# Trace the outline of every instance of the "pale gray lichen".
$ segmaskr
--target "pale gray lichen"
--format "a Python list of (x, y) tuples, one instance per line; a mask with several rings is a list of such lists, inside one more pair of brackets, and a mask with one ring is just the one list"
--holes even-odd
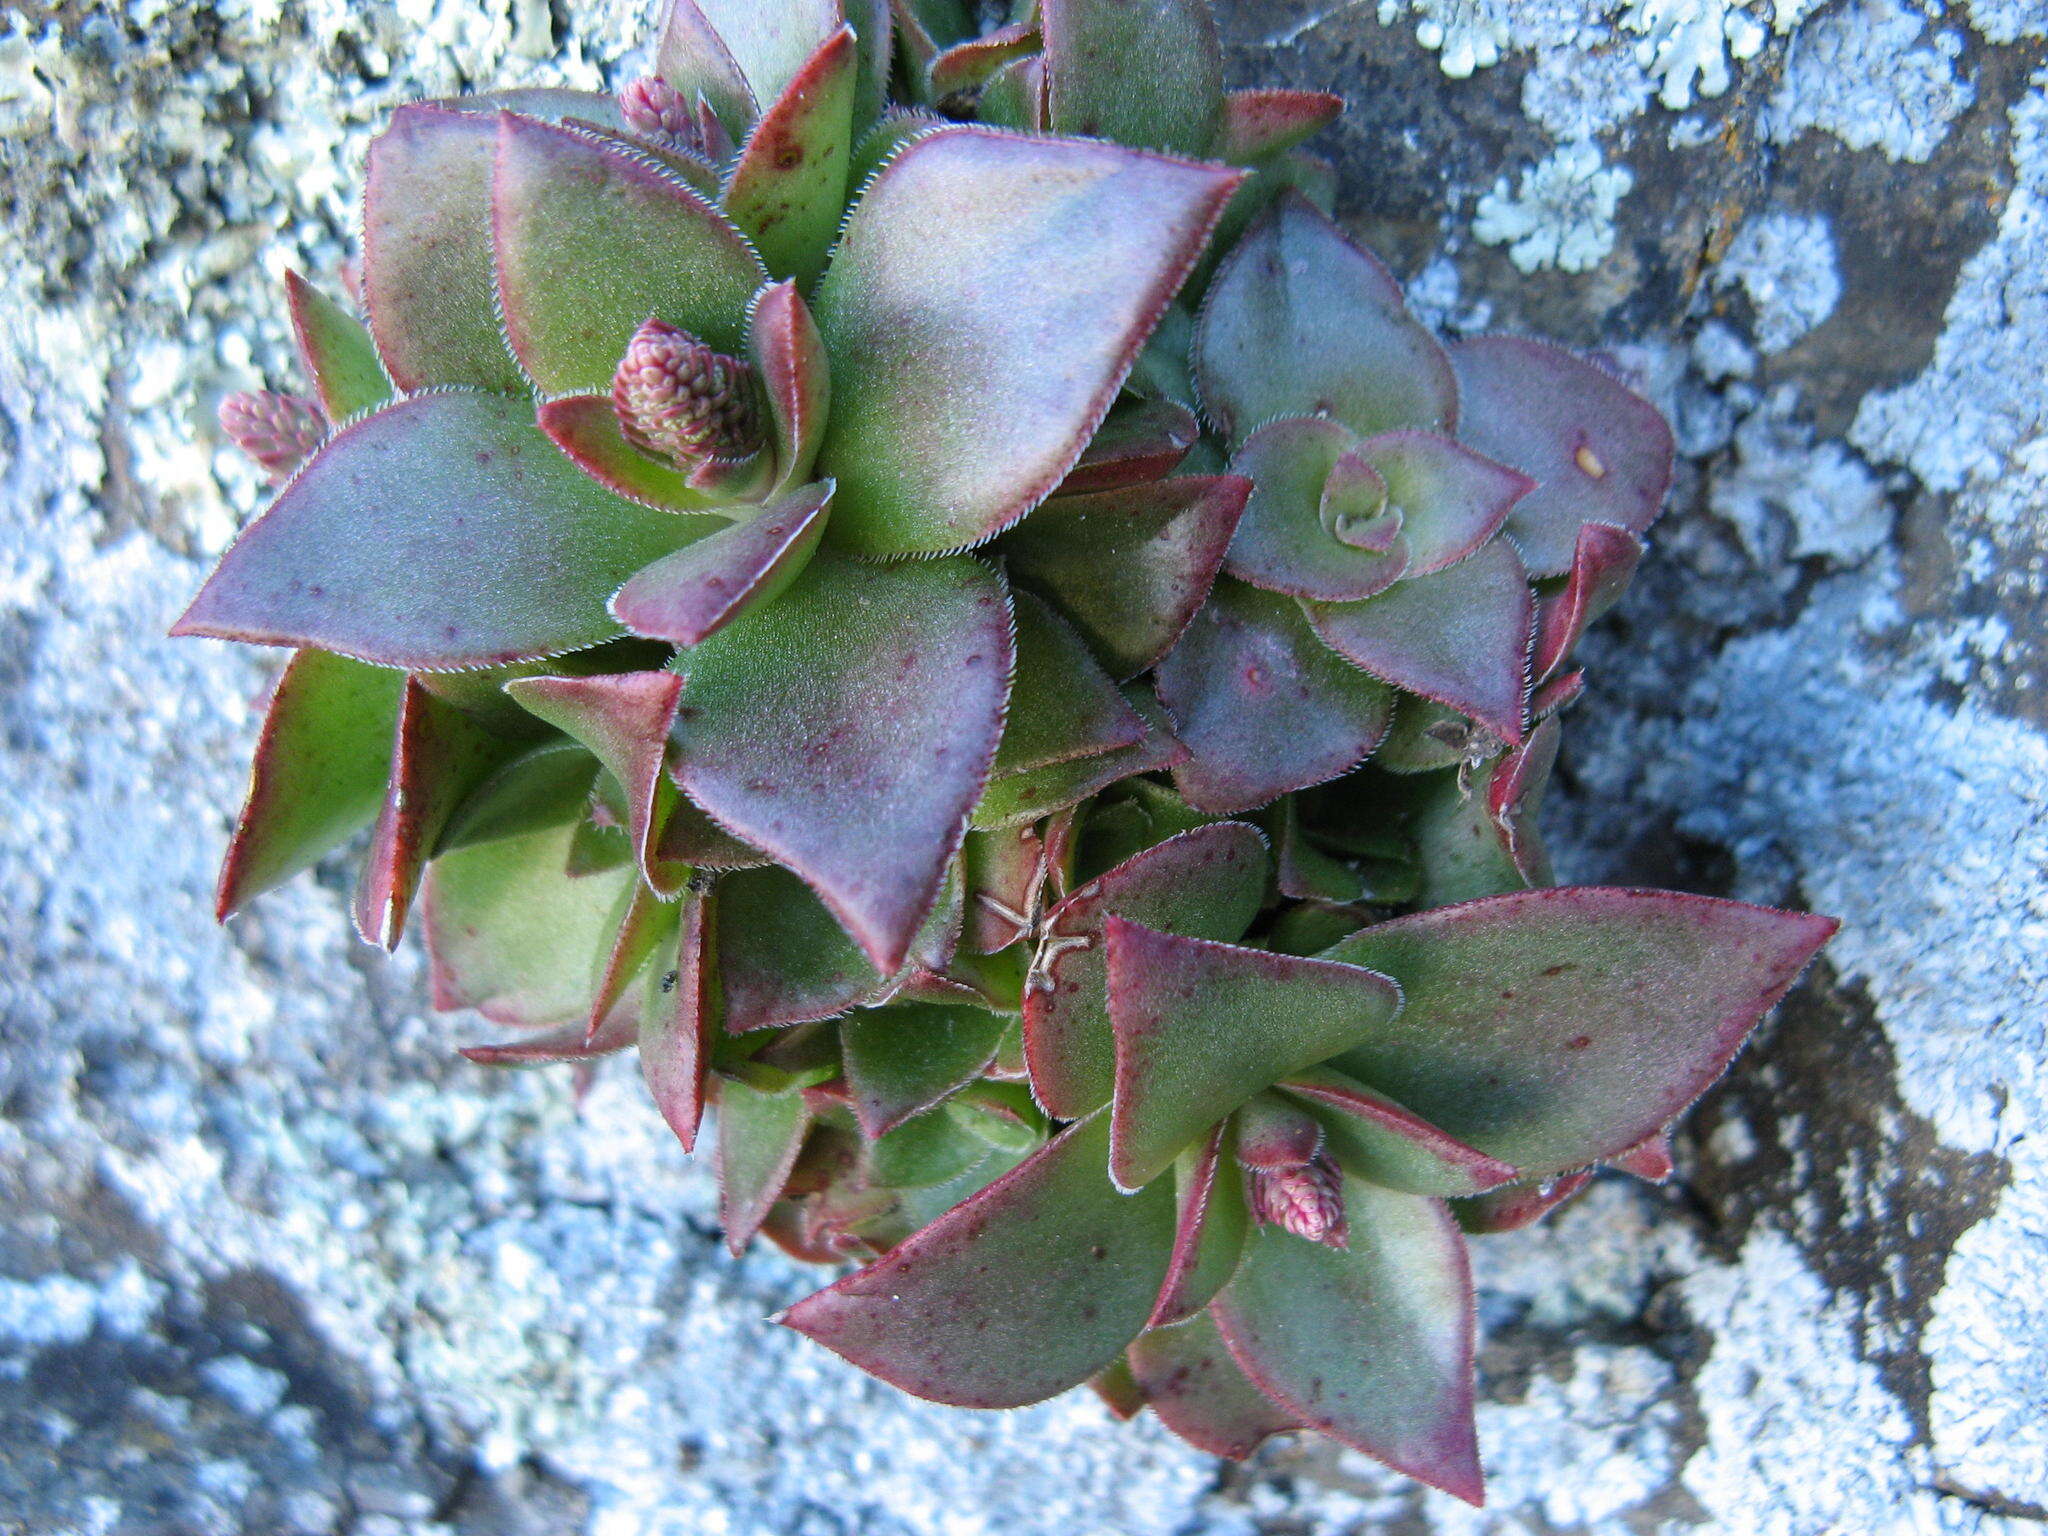
[(1615, 242), (1614, 212), (1635, 181), (1627, 165), (1605, 165), (1599, 147), (1588, 139), (1561, 145), (1543, 160), (1524, 170), (1511, 191), (1505, 178), (1478, 199), (1471, 231), (1483, 244), (1508, 246), (1510, 259), (1525, 273), (1549, 267), (1572, 273), (1587, 272), (1610, 254)]
[(1621, 25), (1642, 38), (1636, 49), (1637, 59), (1659, 82), (1658, 100), (1673, 110), (1684, 110), (1698, 96), (1716, 97), (1725, 93), (1732, 81), (1731, 62), (1752, 59), (1762, 48), (1768, 29), (1744, 8), (1727, 0), (1630, 0)]
[(1790, 559), (1821, 556), (1841, 565), (1854, 565), (1885, 547), (1894, 522), (1882, 485), (1867, 466), (1836, 442), (1814, 444), (1812, 428), (1800, 420), (1797, 389), (1789, 385), (1777, 388), (1733, 429), (1733, 463), (1711, 483), (1709, 506), (1732, 525), (1760, 567), (1775, 567)]
[(1740, 286), (1750, 300), (1756, 344), (1767, 355), (1785, 350), (1832, 315), (1842, 291), (1833, 240), (1826, 219), (1773, 208), (1744, 221), (1715, 272), (1717, 284)]
[(1963, 44), (1953, 32), (1937, 32), (1928, 38), (1925, 18), (1897, 0), (1859, 0), (1821, 17), (1795, 37), (1788, 52), (1783, 81), (1764, 114), (1764, 127), (1774, 141), (1787, 144), (1811, 128), (1831, 133), (1853, 149), (1878, 149), (1893, 161), (1926, 162), (1945, 137), (1950, 123), (1974, 100), (1974, 88), (1956, 72)]

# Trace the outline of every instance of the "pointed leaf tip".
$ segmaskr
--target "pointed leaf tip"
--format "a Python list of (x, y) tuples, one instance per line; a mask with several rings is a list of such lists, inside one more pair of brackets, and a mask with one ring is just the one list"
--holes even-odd
[(770, 602), (799, 575), (822, 536), (833, 489), (830, 481), (805, 487), (768, 503), (753, 518), (720, 530), (662, 558), (630, 579), (610, 601), (611, 613), (630, 631), (685, 647), (697, 646), (750, 606)]

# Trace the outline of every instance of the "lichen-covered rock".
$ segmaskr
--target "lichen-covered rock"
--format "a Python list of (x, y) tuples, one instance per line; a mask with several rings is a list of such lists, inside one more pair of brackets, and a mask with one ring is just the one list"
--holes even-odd
[[(264, 267), (336, 276), (365, 137), (396, 103), (486, 78), (595, 87), (638, 77), (639, 6), (237, 4), (80, 9), (0, 20), (0, 782), (0, 1002), (0, 1356), (0, 1510), (34, 1532), (868, 1531), (1213, 1531), (1384, 1526), (1446, 1533), (2023, 1531), (2048, 1507), (2043, 1123), (2048, 1123), (2048, 714), (2042, 689), (2048, 409), (2035, 360), (2048, 342), (2048, 83), (2026, 7), (1982, 5), (1931, 23), (1895, 6), (1431, 0), (1412, 9), (1258, 0), (1221, 4), (1233, 82), (1343, 90), (1339, 217), (1393, 256), (1415, 302), (1451, 328), (1546, 331), (1613, 352), (1678, 419), (1686, 460), (1678, 497), (1625, 605), (1589, 637), (1597, 697), (1574, 725), (1545, 820), (1564, 875), (1807, 903), (1847, 919), (1831, 958), (1694, 1120), (1663, 1192), (1603, 1179), (1547, 1225), (1481, 1247), (1481, 1442), (1493, 1479), (1480, 1514), (1326, 1448), (1276, 1446), (1227, 1476), (1152, 1428), (1110, 1437), (1092, 1398), (981, 1419), (907, 1403), (758, 1321), (809, 1287), (784, 1260), (722, 1255), (710, 1193), (631, 1081), (488, 1075), (449, 1056), (410, 952), (372, 961), (343, 941), (339, 880), (287, 891), (223, 932), (211, 928), (211, 876), (251, 719), (200, 702), (258, 695), (262, 669), (217, 649), (158, 641), (186, 592), (262, 487), (210, 423), (229, 390), (296, 387)], [(1490, 244), (1485, 197), (1506, 196), (1526, 231)], [(1598, 195), (1534, 195), (1586, 164)]]

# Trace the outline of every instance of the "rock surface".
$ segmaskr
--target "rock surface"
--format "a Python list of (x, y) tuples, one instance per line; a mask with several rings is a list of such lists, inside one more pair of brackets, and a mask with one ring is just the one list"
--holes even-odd
[(345, 937), (345, 873), (327, 869), (218, 931), (207, 895), (264, 680), (258, 657), (156, 638), (262, 490), (210, 426), (223, 390), (292, 381), (277, 275), (286, 263), (331, 279), (342, 259), (365, 138), (393, 104), (490, 80), (604, 84), (638, 62), (639, 0), (62, 1), (0, 12), (0, 1115), (0, 1532), (105, 1536), (514, 1536), (1358, 1532), (1484, 1536), (2028, 1532), (2048, 1510), (2048, 385), (2048, 15), (2036, 0), (1348, 0), (1222, 0), (1235, 79), (1344, 90), (1355, 108), (1324, 145), (1342, 166), (1343, 213), (1451, 327), (1533, 329), (1612, 352), (1675, 414), (1686, 455), (1678, 492), (1631, 600), (1597, 635), (1593, 695), (1572, 720), (1551, 822), (1565, 874), (1804, 902), (1847, 919), (1831, 955), (1690, 1123), (1668, 1188), (1605, 1180), (1545, 1228), (1480, 1244), (1487, 1511), (1473, 1512), (1328, 1448), (1282, 1445), (1229, 1469), (1077, 1396), (1013, 1415), (970, 1416), (903, 1400), (763, 1320), (813, 1282), (772, 1254), (723, 1255), (706, 1178), (677, 1152), (627, 1071), (601, 1071), (580, 1104), (564, 1075), (490, 1075), (451, 1056), (467, 1022), (427, 1014), (415, 954), (370, 960)]

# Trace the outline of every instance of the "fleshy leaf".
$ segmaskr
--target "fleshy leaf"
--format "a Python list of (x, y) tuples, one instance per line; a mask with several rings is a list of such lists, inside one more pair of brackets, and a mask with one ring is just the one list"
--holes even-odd
[(1256, 1092), (1337, 1054), (1383, 1028), (1401, 1007), (1400, 989), (1386, 976), (1358, 967), (1164, 933), (1111, 913), (1105, 924), (1108, 1008), (1116, 1044), (1111, 1173), (1121, 1188), (1141, 1188), (1167, 1169), (1179, 1153)]
[(1534, 481), (1437, 433), (1407, 428), (1370, 437), (1358, 445), (1358, 453), (1375, 468), (1386, 485), (1389, 503), (1401, 512), (1401, 535), (1409, 553), (1408, 576), (1436, 573), (1466, 557), (1498, 532), (1521, 498), (1534, 489)]
[(794, 874), (774, 865), (726, 876), (719, 882), (718, 967), (724, 979), (725, 1028), (734, 1033), (830, 1018), (878, 995), (884, 981), (824, 906)]
[(1131, 1198), (1120, 1195), (1103, 1176), (1108, 1136), (1106, 1114), (1074, 1124), (1023, 1163), (898, 1246), (886, 1258), (789, 1308), (781, 1320), (890, 1384), (930, 1400), (966, 1407), (1009, 1408), (1043, 1400), (1082, 1382), (1111, 1362), (1144, 1325), (1163, 1279), (1174, 1223), (1173, 1197), (1164, 1184)]
[[(731, 134), (743, 134), (758, 112), (757, 96), (735, 52), (720, 30), (730, 5), (749, 5), (751, 0), (668, 0), (663, 28), (656, 45), (656, 72), (687, 100), (703, 97)], [(831, 28), (826, 26), (811, 42), (821, 40)]]
[(1211, 1309), (1231, 1354), (1254, 1385), (1304, 1425), (1476, 1506), (1484, 1498), (1473, 1420), (1474, 1315), (1468, 1260), (1457, 1226), (1440, 1203), (1346, 1178), (1342, 1187), (1351, 1236), (1348, 1249), (1334, 1249), (1267, 1227), (1257, 1232), (1236, 1278)]
[(1450, 352), (1465, 403), (1457, 435), (1472, 448), (1533, 478), (1538, 486), (1518, 504), (1508, 526), (1533, 574), (1563, 574), (1570, 566), (1580, 525), (1598, 521), (1642, 534), (1660, 513), (1673, 476), (1674, 442), (1670, 428), (1654, 407), (1595, 365), (1548, 343), (1505, 336), (1478, 336), (1459, 341)]
[(525, 383), (504, 339), (497, 313), (490, 216), (491, 183), (497, 131), (491, 118), (424, 105), (399, 106), (388, 129), (370, 144), (364, 209), (363, 288), (369, 323), (384, 368), (400, 390), (413, 391), (435, 385), (459, 385), (524, 393)]
[(292, 325), (303, 366), (330, 422), (337, 422), (390, 400), (394, 388), (377, 356), (375, 345), (366, 328), (334, 301), (308, 283), (299, 273), (288, 269), (285, 280)]
[(1408, 826), (1419, 850), (1423, 879), (1417, 905), (1435, 907), (1554, 883), (1536, 820), (1562, 731), (1554, 719), (1539, 723), (1524, 743), (1495, 759), (1483, 774), (1464, 781), (1446, 772), (1416, 785), (1419, 798)]
[(507, 337), (529, 379), (545, 394), (606, 392), (635, 328), (652, 316), (690, 333), (720, 353), (742, 350), (747, 303), (767, 277), (746, 240), (690, 187), (648, 161), (574, 131), (507, 114), (501, 118), (491, 205), (499, 289)]
[(1183, 1325), (1146, 1332), (1128, 1348), (1130, 1371), (1146, 1401), (1171, 1431), (1200, 1451), (1242, 1462), (1271, 1436), (1306, 1427), (1300, 1415), (1287, 1412), (1253, 1385), (1231, 1356), (1210, 1314), (1202, 1313)]
[(495, 840), (443, 854), (428, 869), (422, 902), (435, 1008), (473, 1007), (495, 1022), (519, 1026), (570, 1024), (582, 1035), (595, 984), (595, 966), (612, 938), (620, 902), (636, 877), (628, 866), (574, 880), (565, 867), (577, 824), (565, 823), (536, 833)]
[(876, 1185), (900, 1189), (927, 1188), (948, 1184), (973, 1168), (988, 1154), (988, 1146), (953, 1115), (948, 1106), (911, 1117), (865, 1146), (864, 1159), (869, 1179)]
[(1004, 593), (988, 571), (970, 558), (935, 560), (885, 568), (818, 558), (776, 602), (752, 609), (688, 653), (679, 777), (692, 799), (724, 827), (800, 872), (884, 974), (894, 973), (931, 905), (983, 785), (1000, 735), (1012, 653)]
[(969, 897), (965, 937), (977, 953), (991, 955), (1029, 934), (1032, 914), (1050, 874), (1045, 841), (1035, 824), (1004, 829), (970, 832), (963, 845)]
[(1016, 668), (1003, 734), (992, 772), (1006, 776), (1136, 745), (1145, 733), (1145, 722), (1126, 701), (1071, 628), (1040, 599), (1026, 591), (1014, 594)]
[[(1395, 583), (1409, 567), (1411, 557), (1397, 519), (1385, 519), (1386, 485), (1377, 483), (1379, 505), (1363, 515), (1384, 522), (1391, 536), (1370, 547), (1340, 538), (1323, 514), (1326, 487), (1359, 439), (1338, 421), (1317, 417), (1294, 417), (1272, 422), (1254, 432), (1231, 459), (1232, 470), (1253, 480), (1254, 487), (1225, 563), (1231, 575), (1268, 591), (1322, 601), (1353, 602), (1372, 597)], [(1360, 462), (1360, 467), (1377, 481), (1378, 470)]]
[(621, 633), (604, 606), (626, 577), (705, 530), (706, 522), (654, 512), (613, 496), (583, 476), (532, 424), (525, 403), (480, 393), (434, 392), (406, 400), (343, 428), (227, 553), (172, 633), (317, 647), (393, 666), (440, 669), (493, 665), (589, 647)]
[(216, 894), (216, 915), (221, 921), (308, 867), (375, 819), (384, 796), (391, 763), (391, 750), (404, 674), (312, 650), (301, 650), (289, 660), (270, 699), (251, 767), (247, 796), (223, 862)]
[(676, 714), (683, 681), (671, 672), (656, 670), (577, 677), (530, 677), (507, 683), (505, 691), (530, 712), (572, 736), (591, 751), (618, 782), (625, 795), (628, 839), (637, 865), (652, 888), (666, 897), (677, 893), (679, 875), (661, 866), (656, 849), (676, 790), (664, 771), (670, 731)]
[(1447, 432), (1458, 418), (1457, 382), (1441, 347), (1408, 311), (1400, 287), (1378, 260), (1349, 241), (1335, 224), (1297, 193), (1284, 193), (1225, 258), (1207, 295), (1196, 329), (1193, 361), (1204, 410), (1234, 445), (1263, 423), (1285, 416), (1330, 415), (1364, 436), (1410, 426)]
[(727, 215), (751, 240), (771, 274), (809, 288), (822, 270), (846, 206), (858, 64), (855, 33), (843, 26), (822, 43), (766, 109), (749, 134), (728, 177), (720, 204)]
[(962, 91), (973, 92), (1003, 65), (1037, 52), (1041, 41), (1037, 25), (1013, 22), (993, 28), (980, 36), (964, 40), (936, 54), (926, 69), (927, 99), (937, 102)]
[(1534, 605), (1519, 559), (1507, 540), (1497, 540), (1445, 571), (1401, 582), (1378, 596), (1361, 603), (1313, 603), (1305, 606), (1309, 621), (1324, 643), (1357, 666), (1394, 685), (1463, 712), (1514, 744), (1523, 738)]
[(1537, 634), (1532, 675), (1539, 683), (1552, 677), (1569, 655), (1589, 624), (1614, 605), (1629, 582), (1644, 551), (1643, 541), (1627, 530), (1589, 521), (1578, 529), (1569, 575), (1562, 589), (1538, 600)]
[(989, 538), (1028, 512), (1066, 477), (1111, 406), (1140, 345), (1186, 274), (1239, 174), (1100, 143), (1035, 138), (964, 126), (939, 129), (909, 143), (885, 167), (854, 208), (816, 297), (816, 317), (832, 366), (834, 401), (818, 466), (841, 485), (834, 537), (864, 555), (955, 550)]
[(1518, 1169), (1465, 1144), (1418, 1117), (1387, 1096), (1326, 1068), (1316, 1067), (1284, 1079), (1276, 1086), (1318, 1110), (1332, 1156), (1348, 1171), (1377, 1185), (1413, 1194), (1462, 1197), (1493, 1188), (1518, 1177)]
[(766, 505), (750, 520), (729, 526), (660, 559), (625, 583), (609, 604), (614, 617), (632, 632), (692, 648), (750, 607), (771, 602), (797, 578), (822, 537), (833, 488), (829, 481), (803, 487)]
[(1671, 1142), (1668, 1130), (1660, 1130), (1610, 1159), (1611, 1166), (1651, 1183), (1660, 1184), (1668, 1180), (1675, 1171)]
[(712, 510), (717, 498), (693, 486), (685, 473), (640, 451), (625, 438), (609, 394), (570, 394), (538, 405), (537, 425), (588, 476), (616, 494), (655, 508), (687, 513)]
[(519, 745), (492, 734), (471, 716), (435, 696), (409, 677), (401, 696), (393, 739), (387, 795), (373, 832), (354, 898), (354, 922), (364, 942), (394, 950), (401, 937), (418, 883), (445, 826), (463, 802)]
[(802, 1091), (791, 1088), (772, 1094), (730, 1078), (719, 1086), (718, 1136), (719, 1216), (729, 1250), (737, 1256), (748, 1245), (788, 1180), (812, 1118)]
[(1293, 601), (1228, 581), (1220, 583), (1156, 674), (1159, 696), (1190, 756), (1174, 770), (1174, 783), (1192, 807), (1211, 814), (1230, 814), (1263, 807), (1284, 794), (1342, 775), (1367, 757), (1385, 736), (1392, 718), (1393, 694), (1386, 686), (1335, 655), (1317, 639)]
[[(662, 976), (667, 974), (668, 961), (674, 952), (680, 909), (642, 883), (634, 884), (618, 920), (617, 931), (599, 976), (587, 1023), (588, 1036), (595, 1040), (606, 1020), (648, 969), (650, 958), (662, 952)], [(646, 998), (635, 998), (644, 1023)]]
[(829, 371), (822, 342), (808, 307), (792, 282), (769, 285), (756, 296), (749, 321), (749, 353), (768, 403), (775, 458), (776, 491), (784, 491), (806, 482), (822, 441), (830, 400)]
[(1172, 734), (1162, 709), (1138, 685), (1126, 685), (1123, 696), (1144, 721), (1147, 732), (1136, 744), (1107, 753), (1054, 764), (990, 781), (972, 813), (970, 825), (977, 830), (1005, 829), (1038, 820), (1077, 805), (1110, 786), (1140, 774), (1170, 769), (1186, 757), (1186, 749)]
[(1183, 1153), (1176, 1163), (1176, 1230), (1167, 1274), (1147, 1326), (1157, 1329), (1181, 1323), (1201, 1313), (1236, 1272), (1250, 1224), (1241, 1174), (1227, 1152), (1229, 1127), (1220, 1123), (1204, 1143)]
[(444, 829), (435, 856), (454, 850), (570, 824), (587, 815), (600, 764), (580, 743), (554, 739), (535, 746), (505, 764), (466, 799)]
[(1048, 123), (1053, 133), (1108, 139), (1124, 144), (1194, 156), (1208, 154), (1224, 112), (1221, 47), (1207, 0), (1043, 0), (1041, 12), (1048, 80)]
[(1043, 590), (1082, 633), (1119, 679), (1133, 677), (1156, 664), (1171, 648), (1209, 592), (1251, 490), (1250, 482), (1235, 476), (1177, 478), (1082, 495), (1062, 495), (1045, 504), (1004, 538), (1001, 548), (1012, 574)]
[(977, 117), (982, 123), (1028, 132), (1043, 132), (1046, 125), (1046, 73), (1043, 55), (1035, 55), (1005, 64), (995, 71), (981, 90), (977, 102)]
[(702, 892), (684, 896), (674, 969), (664, 973), (659, 967), (650, 975), (651, 989), (643, 1010), (638, 1042), (638, 1062), (654, 1103), (686, 1151), (693, 1150), (705, 1107), (708, 1066), (718, 1034), (719, 980), (715, 962), (714, 899)]
[(1590, 1168), (1548, 1178), (1503, 1186), (1474, 1197), (1457, 1200), (1451, 1206), (1461, 1227), (1470, 1234), (1483, 1235), (1519, 1230), (1531, 1225), (1582, 1191), (1593, 1180)]
[(1006, 1021), (977, 1007), (900, 1003), (855, 1014), (843, 1024), (844, 1069), (854, 1110), (865, 1136), (877, 1140), (914, 1115), (932, 1108), (981, 1073), (995, 1053)]
[(1110, 1414), (1120, 1422), (1130, 1422), (1145, 1406), (1145, 1398), (1132, 1377), (1126, 1360), (1121, 1357), (1090, 1378), (1087, 1384)]
[(1055, 494), (1064, 496), (1156, 481), (1171, 473), (1200, 438), (1199, 424), (1191, 411), (1171, 399), (1124, 399), (1113, 408)]
[(1827, 918), (1682, 893), (1565, 886), (1515, 893), (1403, 917), (1365, 929), (1324, 954), (1389, 973), (1403, 985), (1408, 1005), (1392, 1024), (1332, 1064), (1463, 1140), (1536, 1175), (1577, 1167), (1617, 1155), (1671, 1121), (1719, 1076), (1759, 1019), (1782, 997), (1838, 924)]
[(1109, 1100), (1113, 1089), (1115, 1049), (1106, 997), (1105, 923), (1114, 914), (1184, 935), (1228, 941), (1242, 936), (1264, 901), (1268, 864), (1265, 841), (1256, 829), (1245, 823), (1221, 821), (1160, 842), (1079, 888), (1046, 914), (1040, 950), (1024, 999), (1025, 1048), (1035, 1098), (1050, 1114), (1072, 1119)]
[(1208, 154), (1233, 164), (1247, 165), (1281, 155), (1336, 119), (1344, 108), (1343, 98), (1324, 92), (1278, 89), (1233, 90), (1224, 97), (1221, 124)]
[(818, 47), (843, 24), (842, 0), (780, 0), (775, 4), (763, 4), (761, 0), (680, 0), (679, 5), (691, 2), (712, 25), (746, 83), (752, 101), (763, 109), (780, 97)]

